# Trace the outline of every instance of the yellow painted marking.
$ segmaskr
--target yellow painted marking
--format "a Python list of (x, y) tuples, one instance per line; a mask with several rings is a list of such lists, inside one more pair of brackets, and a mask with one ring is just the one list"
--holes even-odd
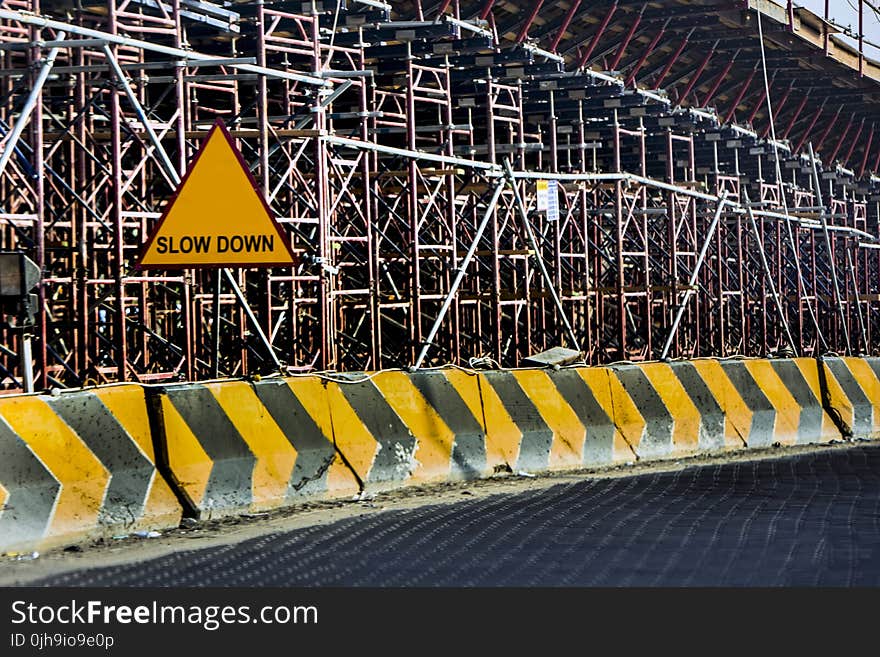
[[(380, 445), (360, 419), (339, 388), (339, 383), (326, 382), (325, 398), (329, 405), (332, 422), (334, 443), (337, 450), (355, 471), (362, 481), (366, 482)], [(302, 402), (303, 397), (298, 396)]]
[[(472, 415), (483, 431), (484, 449), (485, 447), (485, 426), (480, 389), (480, 382), (477, 375), (455, 369), (444, 370), (443, 375), (456, 391)], [(491, 468), (487, 466), (481, 474), (491, 474)]]
[(408, 428), (416, 439), (416, 450), (414, 456), (417, 466), (410, 479), (414, 481), (429, 481), (446, 480), (449, 476), (451, 457), (455, 435), (404, 372), (389, 371), (377, 374), (372, 380), (392, 409)]
[(162, 395), (161, 402), (170, 467), (174, 475), (193, 503), (197, 506), (201, 506), (213, 466), (213, 461), (204, 450), (194, 434), (167, 396)]
[(773, 368), (770, 362), (766, 360), (752, 360), (743, 362), (745, 366), (755, 380), (758, 386), (776, 410), (774, 429), (774, 440), (784, 444), (796, 444), (801, 408)]
[(119, 423), (134, 440), (151, 462), (155, 464), (155, 458), (145, 398), (144, 389), (140, 386), (132, 385), (130, 386), (113, 386), (94, 391), (101, 401), (110, 411)]
[(218, 265), (295, 264), (283, 236), (245, 169), (234, 145), (221, 128), (214, 126), (157, 227), (140, 263), (144, 267)]
[(505, 465), (515, 469), (518, 458), (522, 436), (523, 434), (507, 412), (501, 400), (488, 380), (482, 375), (478, 375), (480, 379), (480, 387), (486, 431), (486, 450), (487, 468), (491, 473), (497, 465)]
[[(327, 393), (319, 377), (294, 377), (286, 380), (287, 385), (303, 406), (306, 411), (319, 428), (329, 445), (333, 445), (333, 427)], [(327, 472), (327, 485), (328, 495), (333, 496), (349, 495), (360, 490), (357, 479), (349, 468), (337, 453)]]
[(669, 365), (665, 363), (646, 363), (639, 367), (649, 380), (673, 419), (672, 446), (672, 452), (691, 452), (698, 448), (701, 422), (701, 414), (690, 398), (687, 392)]
[(546, 424), (550, 427), (554, 434), (549, 457), (549, 468), (562, 468), (582, 465), (586, 429), (578, 417), (559, 392), (548, 375), (542, 370), (524, 370), (514, 372), (514, 376), (522, 389), (534, 404)]
[[(578, 368), (577, 372), (590, 389), (595, 399), (614, 425), (613, 462), (623, 462), (632, 461), (635, 457), (633, 449), (638, 443), (645, 425), (642, 419), (642, 427), (635, 438), (636, 442), (632, 448), (622, 432), (615, 417), (615, 405), (612, 396), (611, 380), (617, 381), (608, 368), (593, 367), (591, 368)], [(626, 394), (626, 399), (633, 408), (626, 407), (623, 411), (627, 413), (626, 417), (631, 418), (634, 407)], [(586, 433), (589, 440), (589, 426)], [(634, 413), (640, 418), (637, 409)], [(625, 406), (627, 402), (622, 402)]]
[(137, 524), (142, 528), (170, 527), (178, 525), (182, 514), (182, 509), (176, 497), (162, 476), (157, 471), (153, 473), (152, 485), (145, 504), (143, 521)]
[(486, 384), (486, 381), (479, 381), (479, 375), (475, 375), (459, 370), (454, 369), (444, 370), (443, 373), (448, 382), (453, 386), (473, 416), (481, 426), (484, 426), (483, 418), (482, 401), (480, 390), (480, 384)]
[(252, 478), (253, 507), (258, 508), (275, 508), (285, 500), (297, 456), (297, 452), (257, 396), (250, 384), (240, 381), (205, 384), (246, 443), (256, 458)]
[[(799, 358), (794, 360), (816, 400), (816, 404), (822, 408), (822, 401), (821, 390), (819, 382), (818, 365), (817, 361), (812, 358)], [(839, 432), (827, 412), (823, 410), (822, 414), (821, 433), (819, 442), (828, 442), (840, 438)]]
[(47, 534), (59, 534), (86, 530), (96, 526), (98, 516), (110, 478), (109, 472), (72, 429), (41, 400), (34, 396), (4, 400), (0, 406), (0, 413), (6, 420), (15, 433), (19, 435), (61, 484), (61, 489)]
[(318, 427), (329, 444), (333, 445), (333, 425), (326, 391), (322, 381), (319, 377), (294, 377), (286, 379), (286, 383), (305, 410)]
[(4, 506), (9, 496), (8, 491), (0, 483), (0, 512), (2, 512)]
[(626, 441), (637, 453), (647, 425), (644, 418), (620, 381), (613, 370), (607, 369), (607, 377), (614, 422)]
[(854, 425), (854, 420), (855, 410), (851, 402), (834, 375), (830, 368), (823, 364), (825, 368), (826, 379), (829, 397), (831, 406), (839, 413), (842, 420), (851, 429)]
[[(156, 462), (143, 387), (135, 385), (131, 386), (114, 386), (96, 390), (95, 393), (154, 465)], [(155, 473), (144, 509), (145, 526), (153, 527), (174, 525), (181, 515), (182, 510), (176, 497), (161, 475)]]
[[(880, 431), (880, 381), (866, 360), (859, 358), (853, 358), (847, 357), (844, 360), (849, 369), (862, 391), (871, 403), (873, 408), (873, 414), (872, 428), (874, 432)], [(833, 375), (828, 377), (828, 380), (833, 379)]]
[(725, 421), (725, 448), (738, 449), (748, 445), (753, 413), (729, 378), (718, 361), (710, 360), (696, 360), (692, 364), (724, 413)]
[(329, 497), (338, 497), (349, 496), (360, 491), (360, 486), (351, 469), (336, 455), (327, 472), (327, 492)]

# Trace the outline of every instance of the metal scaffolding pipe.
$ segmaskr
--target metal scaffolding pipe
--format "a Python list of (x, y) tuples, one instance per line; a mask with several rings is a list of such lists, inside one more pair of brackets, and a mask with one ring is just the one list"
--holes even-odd
[(108, 61), (125, 94), (142, 124), (160, 159), (166, 172), (176, 187), (180, 182), (180, 177), (152, 127), (145, 112), (130, 86), (127, 79), (109, 45), (103, 44), (103, 50)]
[[(139, 39), (112, 34), (73, 24), (46, 18), (39, 15), (4, 9), (0, 9), (0, 20), (16, 21), (24, 24), (57, 30), (67, 33), (76, 34), (95, 39), (99, 39), (111, 44), (132, 47), (167, 55), (181, 59), (206, 60), (216, 59), (215, 57), (194, 51), (170, 47)], [(301, 82), (317, 86), (330, 87), (332, 83), (318, 77), (273, 69), (249, 64), (232, 63), (228, 65), (241, 70), (277, 78)]]
[(821, 189), (815, 155), (813, 151), (812, 142), (808, 142), (808, 146), (810, 159), (812, 164), (812, 174), (815, 188), (816, 200), (822, 208), (820, 212), (820, 221), (828, 258), (836, 305), (840, 316), (841, 325), (845, 340), (848, 354), (852, 352), (850, 337), (845, 315), (843, 309), (843, 301), (839, 285), (829, 231), (825, 216), (826, 210), (822, 198)]
[(791, 334), (790, 329), (782, 303), (776, 288), (766, 255), (760, 232), (755, 221), (755, 214), (752, 210), (748, 200), (747, 192), (743, 189), (743, 194), (746, 201), (746, 210), (750, 225), (755, 237), (763, 272), (768, 285), (782, 325), (785, 337), (794, 355), (798, 357), (798, 350)]
[(724, 209), (729, 203), (726, 199), (726, 195), (723, 194), (717, 198), (717, 206), (711, 223), (709, 227), (702, 247), (688, 282), (688, 286), (681, 301), (660, 355), (660, 360), (666, 360), (674, 338), (684, 314), (689, 298), (695, 291), (695, 284), (707, 255), (712, 240), (719, 224)]
[(564, 325), (571, 343), (572, 348), (580, 352), (581, 348), (563, 307), (554, 283), (548, 271), (541, 255), (540, 248), (530, 222), (511, 167), (509, 159), (505, 159), (504, 164), (508, 180), (514, 193), (519, 214), (540, 269), (541, 273), (550, 292), (555, 306)]
[(438, 331), (448, 311), (465, 275), (467, 269), (475, 254), (481, 238), (491, 218), (506, 183), (505, 179), (499, 179), (496, 184), (493, 195), (487, 207), (482, 220), (478, 227), (468, 251), (459, 266), (454, 280), (446, 296), (436, 319), (424, 341), (420, 352), (412, 368), (419, 369), (428, 351), (432, 345)]
[[(52, 48), (43, 62), (38, 75), (15, 124), (9, 135), (3, 144), (3, 151), (0, 155), (0, 176), (1, 178), (22, 134), (39, 99), (43, 87), (53, 66), (60, 47)], [(65, 38), (64, 31), (57, 34), (61, 39)]]

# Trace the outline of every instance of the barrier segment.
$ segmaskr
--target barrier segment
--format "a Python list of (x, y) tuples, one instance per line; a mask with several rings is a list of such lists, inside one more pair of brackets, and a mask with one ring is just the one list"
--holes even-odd
[[(719, 361), (707, 359), (672, 363), (672, 368), (696, 406), (700, 409), (706, 421), (706, 438), (700, 443), (711, 448), (720, 447), (724, 449), (741, 449), (747, 446), (751, 430), (753, 415), (752, 411), (723, 369)], [(721, 436), (717, 435), (720, 428), (722, 431)]]
[(596, 370), (577, 370), (527, 369), (487, 372), (480, 376), (482, 397), (486, 416), (486, 433), (487, 451), (496, 454), (498, 461), (514, 471), (536, 472), (601, 465), (623, 460), (632, 460), (633, 456), (611, 418), (605, 383)]
[(722, 368), (752, 413), (752, 421), (748, 432), (747, 447), (765, 447), (778, 443), (784, 445), (828, 442), (841, 437), (830, 417), (822, 407), (820, 384), (816, 361), (808, 358), (768, 360), (761, 359), (721, 362)]
[(337, 375), (326, 386), (337, 449), (344, 460), (353, 470), (366, 489), (380, 490), (404, 485), (483, 477), (491, 466), (486, 447), (482, 407), (477, 377), (457, 370), (415, 372), (387, 371), (363, 375)]
[[(700, 445), (703, 426), (701, 413), (693, 402), (679, 379), (667, 363), (646, 363), (639, 367), (646, 381), (632, 387), (626, 386), (631, 395), (636, 399), (640, 396), (646, 396), (645, 401), (640, 405), (641, 411), (648, 421), (648, 432), (657, 431), (657, 438), (662, 438), (662, 448), (658, 440), (658, 451), (648, 455), (669, 456), (688, 455), (694, 453)], [(717, 441), (712, 441), (712, 447), (717, 447)], [(703, 444), (709, 442), (704, 437)], [(618, 376), (623, 376), (622, 370)]]
[(828, 404), (843, 424), (847, 435), (856, 438), (871, 439), (880, 437), (880, 358), (824, 357), (821, 364), (828, 392)]
[(241, 380), (174, 386), (151, 389), (154, 424), (167, 456), (168, 476), (187, 501), (190, 513), (202, 519), (281, 507), (299, 498), (350, 494), (359, 490), (358, 484), (335, 452), (326, 408), (324, 388), (318, 379), (275, 379), (252, 384)]
[(288, 499), (317, 496), (329, 497), (353, 494), (360, 490), (360, 484), (350, 469), (339, 456), (334, 445), (334, 434), (324, 383), (318, 377), (296, 377), (283, 380), (269, 379), (254, 384), (254, 389), (260, 400), (296, 451), (296, 458), (288, 492)]
[[(468, 372), (457, 369), (306, 376), (253, 382), (229, 381), (154, 387), (123, 386), (51, 396), (18, 396), (0, 400), (0, 545), (4, 550), (46, 546), (129, 529), (176, 526), (181, 513), (180, 499), (189, 513), (205, 518), (290, 505), (303, 498), (340, 498), (362, 490), (489, 476), (498, 470), (538, 472), (600, 465), (642, 458), (662, 458), (720, 449), (827, 441), (841, 437), (822, 403), (824, 385), (827, 405), (861, 436), (877, 436), (880, 398), (880, 359), (826, 359), (821, 367), (812, 359), (750, 360), (628, 364), (606, 367)], [(156, 473), (164, 473), (173, 490)]]
[(743, 448), (745, 444), (737, 427), (740, 423), (735, 421), (735, 416), (744, 412), (750, 414), (740, 398), (735, 392), (716, 361), (696, 361), (694, 362), (675, 362), (670, 364), (670, 368), (698, 413), (699, 421), (697, 446), (702, 450), (711, 451)]
[[(150, 474), (151, 482), (145, 505), (145, 516), (162, 519), (166, 527), (179, 525), (182, 508), (174, 492), (159, 470), (144, 388), (136, 385), (125, 385), (96, 389), (93, 393), (104, 407), (109, 411), (147, 460), (148, 466), (140, 465), (144, 475)], [(107, 455), (106, 462), (110, 464), (111, 474), (114, 470), (114, 458), (123, 465), (137, 461), (137, 455), (131, 444), (116, 433), (99, 408), (94, 412), (85, 412), (83, 420), (88, 428), (80, 434), (89, 437), (97, 431), (103, 432), (101, 438), (94, 443), (103, 442), (102, 449)], [(112, 499), (112, 493), (108, 490), (108, 499)]]
[[(743, 446), (733, 426), (727, 423), (721, 399), (725, 390), (716, 384), (709, 384), (704, 376), (709, 373), (704, 366), (697, 368), (691, 363), (651, 363), (616, 365), (606, 368), (610, 395), (608, 411), (615, 425), (639, 459), (646, 459), (684, 456), (700, 452)], [(589, 367), (586, 371), (602, 369)], [(718, 369), (714, 374), (722, 374)]]
[(464, 480), (480, 478), (491, 474), (488, 462), (479, 375), (456, 369), (448, 369), (440, 371), (419, 371), (408, 375), (412, 384), (452, 433), (453, 439), (448, 475), (450, 480)]
[[(614, 405), (614, 400), (612, 380), (617, 381), (609, 369), (601, 367), (592, 367), (556, 371), (552, 376), (558, 388), (572, 407), (583, 419), (588, 432), (584, 450), (584, 463), (589, 465), (632, 461), (636, 456), (633, 444), (623, 433), (623, 428), (626, 424), (621, 417), (628, 411), (636, 424), (642, 423), (641, 417), (628, 398), (618, 400), (618, 404)], [(580, 395), (572, 394), (579, 389), (572, 373), (586, 385), (586, 394)], [(571, 387), (566, 385), (566, 381), (571, 382)]]
[[(530, 374), (542, 375), (537, 371), (520, 370), (487, 372), (482, 375), (483, 383), (481, 393), (486, 415), (487, 451), (497, 455), (498, 462), (515, 471), (543, 471), (549, 469), (550, 455), (554, 442), (555, 434), (532, 400), (523, 389), (521, 383), (531, 383)], [(537, 403), (548, 402), (546, 390)], [(544, 385), (549, 388), (551, 384), (545, 378)], [(528, 385), (534, 395), (536, 386)], [(567, 452), (571, 455), (570, 447)]]
[(827, 443), (841, 438), (841, 434), (834, 421), (823, 404), (822, 384), (817, 360), (813, 358), (798, 358), (790, 360), (771, 360), (771, 365), (784, 383), (800, 409), (797, 439), (797, 444), (816, 443)]
[[(363, 375), (336, 375), (326, 386), (338, 451), (368, 489), (375, 490), (403, 485), (484, 477), (498, 471), (533, 472), (598, 465), (633, 459), (632, 452), (609, 416), (607, 383), (597, 385), (594, 371), (531, 369), (473, 373), (451, 368), (410, 373), (389, 371)], [(595, 393), (590, 382), (602, 392)]]
[(5, 493), (0, 511), (0, 551), (42, 549), (98, 537), (140, 530), (165, 529), (179, 525), (182, 510), (170, 488), (157, 472), (144, 393), (140, 386), (130, 385), (62, 394), (58, 396), (34, 395), (0, 398), (0, 485)]
[[(555, 401), (546, 416), (550, 425), (556, 427), (552, 418), (554, 409), (559, 406), (563, 418), (569, 417), (560, 430), (563, 440), (573, 451), (575, 459), (569, 463), (565, 458), (567, 451), (557, 449), (551, 455), (551, 467), (574, 466), (598, 466), (632, 459), (632, 453), (613, 423), (602, 402), (607, 386), (603, 387), (598, 393), (590, 384), (592, 377), (586, 376), (587, 370), (548, 370), (547, 374), (556, 391), (575, 417), (570, 419), (566, 407)], [(565, 435), (565, 427), (571, 432), (570, 437)]]

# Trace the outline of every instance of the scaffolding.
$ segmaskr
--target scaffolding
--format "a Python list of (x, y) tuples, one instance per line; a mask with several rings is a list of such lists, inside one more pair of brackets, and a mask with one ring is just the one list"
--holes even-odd
[[(358, 371), (491, 360), (503, 367), (558, 344), (576, 348), (588, 364), (668, 358), (876, 353), (880, 350), (880, 191), (875, 64), (833, 40), (829, 25), (801, 10), (740, 2), (561, 2), (394, 3), (347, 0), (218, 3), (198, 0), (0, 0), (0, 247), (27, 252), (43, 271), (36, 326), (0, 328), (0, 388), (13, 392), (24, 387), (23, 340), (31, 334), (36, 388), (70, 387), (117, 381), (154, 382), (317, 370)], [(293, 268), (145, 272), (136, 269), (136, 258), (205, 135), (217, 118), (224, 120), (298, 257)], [(765, 125), (768, 93), (759, 83), (753, 15), (765, 11), (777, 141)], [(822, 74), (846, 82), (822, 88), (819, 74), (797, 77), (798, 47), (818, 48), (827, 59)], [(559, 216), (537, 210), (539, 180), (557, 180)], [(706, 20), (723, 4), (740, 23), (736, 28)], [(785, 53), (778, 35), (801, 39)]]

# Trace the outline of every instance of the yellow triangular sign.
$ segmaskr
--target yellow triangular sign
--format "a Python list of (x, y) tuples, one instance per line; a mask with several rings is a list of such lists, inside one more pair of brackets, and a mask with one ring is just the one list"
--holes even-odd
[(211, 129), (144, 248), (138, 266), (144, 269), (172, 269), (176, 268), (286, 266), (295, 264), (294, 255), (251, 174), (222, 121), (218, 120)]

